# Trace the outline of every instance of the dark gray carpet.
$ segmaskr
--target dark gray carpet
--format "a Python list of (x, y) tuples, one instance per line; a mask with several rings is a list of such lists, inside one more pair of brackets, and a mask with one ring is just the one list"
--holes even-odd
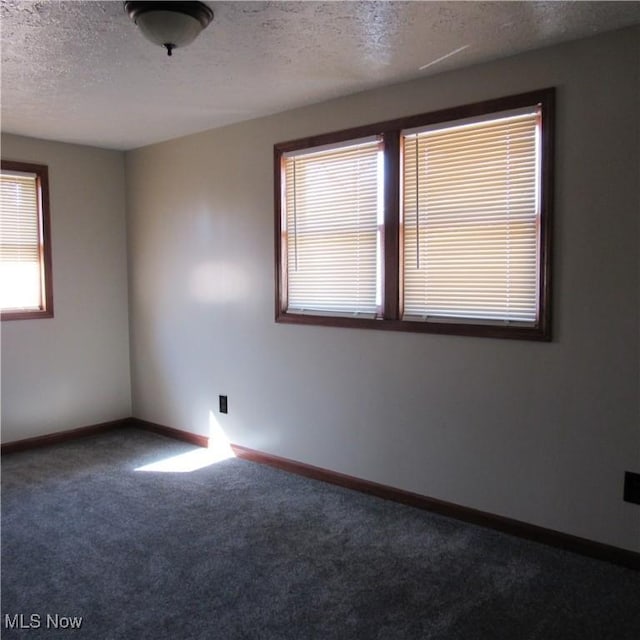
[[(143, 431), (118, 431), (52, 447), (2, 457), (2, 638), (71, 637), (109, 639), (270, 639), (313, 640), (349, 639), (636, 640), (640, 637), (640, 573), (576, 555), (241, 460), (229, 460), (189, 473), (139, 472), (135, 467), (194, 448)], [(80, 630), (52, 628), (56, 616), (83, 617)], [(31, 629), (9, 629), (20, 622)]]

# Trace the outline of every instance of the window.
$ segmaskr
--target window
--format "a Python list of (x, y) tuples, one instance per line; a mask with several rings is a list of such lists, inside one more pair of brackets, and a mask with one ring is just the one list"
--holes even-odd
[(543, 90), (275, 145), (276, 263), (276, 321), (284, 322), (541, 340), (550, 340), (550, 233), (554, 89)]
[(382, 158), (382, 146), (378, 139), (356, 142), (302, 154), (287, 154), (285, 164), (285, 182), (287, 186), (283, 230), (285, 255), (290, 266), (287, 272), (287, 309), (293, 313), (314, 313), (376, 317), (379, 313), (379, 226), (381, 213), (379, 169)]
[(0, 176), (0, 307), (2, 320), (10, 320), (53, 317), (53, 303), (51, 277), (51, 257), (48, 182), (47, 166), (2, 160)]
[(464, 124), (438, 125), (414, 132), (403, 132), (403, 231), (404, 317), (411, 320), (448, 319), (468, 319), (531, 324), (537, 320), (538, 205), (536, 198), (538, 178), (537, 143), (539, 107), (534, 107), (517, 114), (502, 114)]

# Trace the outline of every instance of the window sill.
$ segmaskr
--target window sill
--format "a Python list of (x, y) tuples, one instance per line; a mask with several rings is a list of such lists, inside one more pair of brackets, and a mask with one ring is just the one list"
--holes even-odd
[(4, 321), (17, 320), (42, 319), (53, 318), (54, 314), (52, 309), (47, 309), (45, 310), (28, 310), (6, 311), (0, 312), (0, 320)]
[(443, 322), (389, 319), (378, 319), (289, 313), (285, 311), (278, 312), (275, 319), (277, 323), (286, 324), (382, 330), (446, 335), (469, 336), (502, 339), (510, 339), (536, 341), (551, 341), (550, 331), (542, 325), (529, 326), (464, 322), (447, 321)]

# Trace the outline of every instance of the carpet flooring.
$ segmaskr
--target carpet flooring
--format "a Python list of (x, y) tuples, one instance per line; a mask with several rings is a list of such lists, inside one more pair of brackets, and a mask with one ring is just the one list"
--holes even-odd
[(2, 460), (2, 638), (34, 638), (284, 640), (502, 640), (638, 640), (640, 636), (640, 573), (303, 477), (234, 458), (187, 472), (141, 471), (140, 467), (194, 450), (191, 446), (131, 428), (41, 449), (5, 455)]

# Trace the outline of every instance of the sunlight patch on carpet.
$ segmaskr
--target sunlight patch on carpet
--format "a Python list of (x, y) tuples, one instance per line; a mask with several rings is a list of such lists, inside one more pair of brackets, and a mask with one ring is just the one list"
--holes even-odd
[(200, 448), (180, 454), (138, 467), (134, 470), (138, 471), (180, 473), (191, 472), (204, 468), (221, 461), (235, 457), (228, 438), (218, 423), (212, 411), (209, 411), (209, 443), (207, 448)]
[(201, 448), (164, 459), (136, 468), (135, 471), (156, 472), (172, 472), (182, 473), (195, 471), (235, 456), (229, 447), (228, 452), (209, 448)]

